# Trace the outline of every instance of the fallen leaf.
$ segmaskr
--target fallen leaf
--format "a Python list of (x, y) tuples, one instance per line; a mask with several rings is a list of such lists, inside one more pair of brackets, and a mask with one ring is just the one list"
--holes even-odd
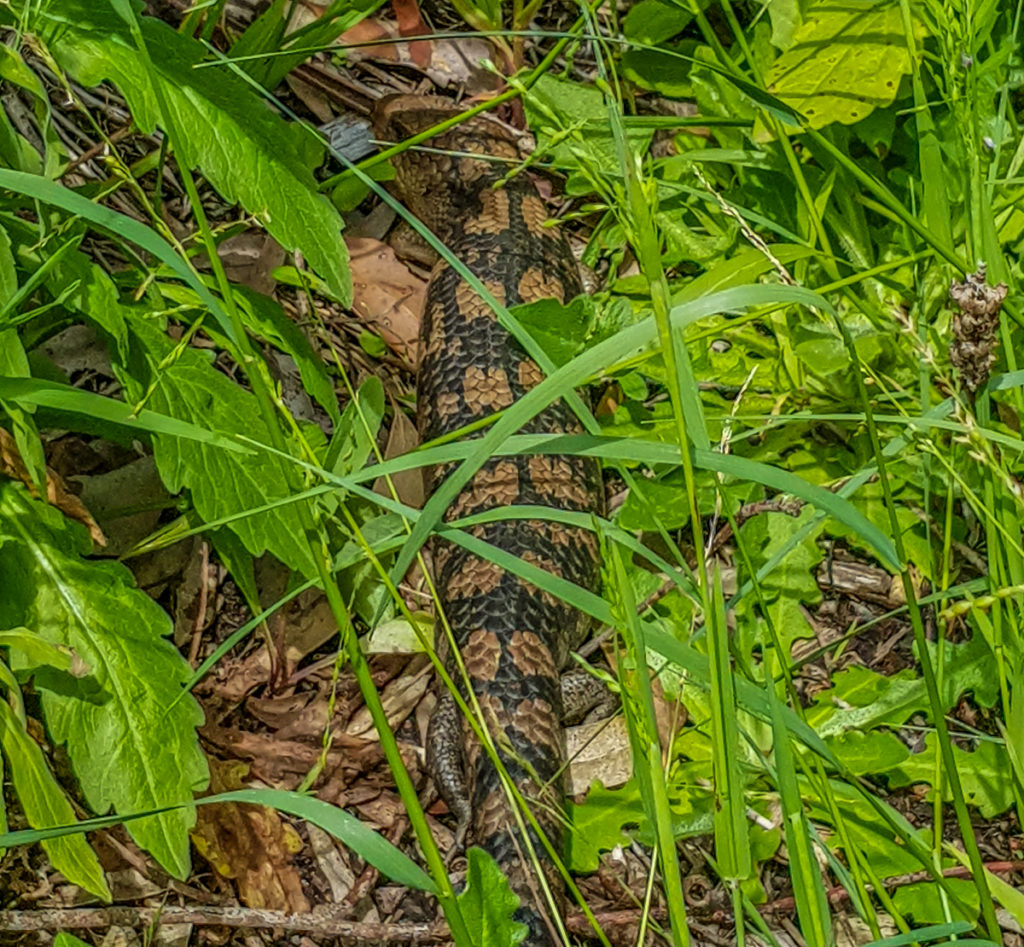
[(569, 794), (574, 796), (586, 793), (596, 780), (600, 780), (606, 789), (614, 789), (622, 786), (631, 778), (633, 769), (631, 750), (624, 716), (618, 715), (612, 718), (584, 723), (566, 729), (566, 743), (569, 761)]
[[(415, 426), (405, 413), (392, 402), (393, 410), (393, 419), (383, 459), (387, 460), (409, 453), (420, 444), (419, 434)], [(423, 468), (414, 468), (391, 475), (390, 479), (399, 500), (407, 506), (417, 509), (422, 508), (425, 497), (425, 488)], [(374, 482), (373, 492), (383, 496), (391, 496), (387, 481), (382, 476)]]
[[(426, 35), (431, 32), (423, 18), (417, 0), (393, 0), (392, 7), (398, 26), (399, 34), (403, 37)], [(431, 42), (410, 42), (408, 46), (408, 52), (413, 62), (421, 68), (428, 66), (431, 60)]]
[[(224, 803), (197, 807), (197, 824), (191, 835), (195, 847), (220, 875), (235, 881), (240, 901), (248, 907), (296, 913), (309, 912), (310, 905), (303, 892), (299, 873), (293, 863), (294, 857), (304, 846), (295, 828), (283, 821), (277, 810), (269, 807)], [(211, 758), (211, 791), (220, 792), (242, 788), (248, 767), (239, 763), (227, 763)]]
[(331, 889), (332, 900), (334, 904), (341, 904), (356, 881), (356, 875), (346, 858), (346, 854), (329, 834), (312, 823), (307, 823), (306, 829), (308, 834), (309, 844), (321, 872)]
[(217, 252), (222, 262), (225, 273), (232, 283), (241, 283), (264, 295), (271, 296), (276, 286), (273, 271), (285, 262), (286, 252), (274, 238), (262, 231), (250, 230), (228, 238), (218, 245)]
[(382, 242), (368, 238), (352, 238), (345, 241), (349, 251), (353, 290), (352, 309), (365, 324), (378, 332), (393, 351), (413, 368), (418, 365), (419, 329), (425, 302), (426, 283), (399, 261), (391, 248)]
[[(396, 732), (416, 707), (426, 692), (433, 678), (433, 668), (425, 655), (420, 655), (409, 662), (407, 669), (403, 674), (388, 683), (381, 695), (381, 701), (391, 729)], [(373, 722), (368, 710), (364, 706), (351, 719), (346, 730), (349, 737), (373, 739), (377, 737)]]
[[(159, 522), (164, 506), (171, 497), (160, 478), (152, 455), (146, 455), (95, 474), (69, 475), (69, 479), (80, 487), (80, 501), (97, 517), (106, 524), (107, 553), (113, 556), (120, 556), (150, 535)], [(127, 515), (122, 512), (133, 507), (140, 511)]]

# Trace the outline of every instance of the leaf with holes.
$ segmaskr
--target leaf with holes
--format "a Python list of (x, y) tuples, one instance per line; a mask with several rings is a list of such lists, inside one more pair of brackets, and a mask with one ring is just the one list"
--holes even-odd
[[(895, 100), (903, 75), (909, 74), (914, 66), (907, 48), (899, 5), (882, 5), (866, 0), (823, 0), (808, 8), (804, 21), (794, 34), (792, 45), (774, 61), (766, 77), (768, 91), (803, 114), (813, 128), (821, 128), (833, 123), (852, 124), (864, 118), (876, 108), (888, 106)], [(915, 21), (915, 34), (919, 39), (925, 31)]]

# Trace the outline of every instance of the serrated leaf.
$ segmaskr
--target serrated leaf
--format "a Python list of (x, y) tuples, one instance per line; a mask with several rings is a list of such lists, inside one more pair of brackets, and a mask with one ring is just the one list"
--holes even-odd
[[(308, 337), (288, 316), (276, 300), (243, 286), (235, 285), (233, 290), (239, 313), (247, 329), (258, 338), (270, 343), (293, 359), (299, 371), (303, 389), (322, 406), (332, 421), (337, 424), (340, 415), (334, 386), (323, 360), (314, 349)], [(190, 288), (174, 283), (160, 282), (156, 287), (163, 297), (181, 306), (193, 307), (199, 312), (203, 311), (203, 303)]]
[(837, 736), (829, 740), (829, 745), (835, 754), (854, 775), (884, 774), (895, 768), (910, 757), (910, 750), (891, 732), (880, 730), (866, 732), (854, 731)]
[[(808, 7), (805, 19), (793, 34), (792, 45), (775, 60), (766, 77), (768, 91), (803, 114), (812, 128), (822, 128), (833, 123), (851, 124), (861, 120), (877, 108), (890, 105), (895, 99), (901, 79), (914, 68), (905, 41), (899, 5), (883, 5), (870, 0), (822, 0)], [(923, 28), (916, 24), (917, 33), (923, 36)]]
[[(833, 676), (833, 687), (817, 695), (814, 706), (807, 711), (807, 721), (820, 736), (828, 738), (853, 730), (865, 730), (883, 725), (899, 726), (916, 713), (930, 714), (930, 705), (923, 680), (915, 671), (905, 670), (890, 676), (884, 676), (863, 667), (853, 666)], [(994, 660), (984, 641), (978, 636), (960, 645), (946, 645), (941, 699), (943, 708), (948, 711), (963, 693), (970, 691), (984, 703), (989, 691), (998, 683), (998, 678), (994, 671)], [(937, 657), (933, 650), (931, 658), (934, 663)]]
[(580, 296), (565, 304), (549, 298), (513, 307), (511, 313), (542, 347), (557, 367), (563, 365), (582, 350), (589, 334), (594, 330), (596, 311), (592, 297)]
[[(207, 784), (207, 769), (195, 731), (204, 718), (193, 698), (181, 694), (182, 685), (190, 676), (190, 668), (165, 637), (172, 631), (169, 617), (146, 595), (135, 588), (129, 571), (119, 563), (86, 561), (80, 554), (89, 547), (84, 530), (45, 504), (32, 500), (21, 484), (0, 484), (0, 572), (6, 579), (0, 598), (0, 624), (10, 627), (21, 625), (33, 628), (49, 643), (74, 648), (91, 672), (81, 679), (45, 666), (30, 668), (12, 654), (12, 666), (33, 671), (35, 688), (41, 695), (47, 725), (56, 743), (64, 743), (86, 799), (93, 811), (129, 813), (182, 803)], [(188, 810), (159, 814), (131, 824), (132, 837), (176, 877), (186, 878), (190, 867), (187, 832), (195, 818)]]
[[(162, 480), (171, 493), (188, 487), (196, 510), (205, 522), (224, 520), (254, 557), (268, 552), (308, 577), (316, 573), (297, 503), (286, 503), (255, 513), (250, 512), (292, 497), (304, 488), (300, 477), (283, 459), (268, 453), (236, 454), (202, 443), (157, 435), (154, 439), (154, 457)], [(270, 435), (253, 396), (215, 369), (197, 349), (186, 348), (152, 380), (148, 366), (161, 364), (173, 350), (173, 344), (157, 327), (138, 319), (131, 329), (139, 344), (130, 376), (121, 372), (129, 391), (140, 397), (154, 379), (156, 383), (146, 404), (154, 411), (215, 430), (242, 434), (261, 444), (270, 444)]]
[(648, 822), (636, 781), (631, 780), (619, 789), (609, 790), (598, 783), (592, 786), (583, 804), (569, 803), (572, 829), (569, 838), (569, 850), (568, 867), (574, 872), (587, 873), (597, 870), (600, 862), (600, 853), (630, 844), (631, 839), (623, 827), (631, 824), (646, 826)]
[(513, 892), (493, 857), (480, 848), (472, 847), (467, 852), (466, 888), (457, 898), (459, 909), (469, 930), (474, 932), (475, 942), (493, 947), (514, 947), (525, 939), (528, 932), (526, 925), (512, 919), (512, 914), (519, 905), (519, 898)]
[[(24, 726), (6, 703), (0, 700), (0, 747), (11, 766), (11, 780), (23, 812), (30, 825), (36, 829), (76, 822), (74, 810), (48, 768), (40, 748), (28, 734)], [(52, 865), (72, 883), (105, 900), (110, 900), (111, 896), (102, 868), (83, 834), (49, 840), (43, 844)]]
[(28, 666), (46, 665), (64, 671), (72, 672), (73, 654), (68, 648), (52, 645), (27, 628), (19, 627), (0, 632), (0, 647), (10, 648), (12, 652), (18, 652)]
[(180, 161), (199, 168), (223, 197), (253, 213), (285, 249), (298, 250), (344, 302), (352, 301), (340, 215), (318, 191), (311, 169), (323, 153), (312, 137), (289, 125), (270, 110), (251, 87), (223, 67), (195, 68), (206, 57), (205, 47), (151, 17), (139, 18), (154, 70), (135, 46), (125, 23), (77, 0), (62, 0), (41, 15), (37, 27), (51, 33), (49, 50), (74, 79), (92, 87), (106, 78), (116, 84), (127, 100), (140, 129), (151, 134), (163, 120), (151, 82), (160, 82), (161, 94), (172, 111), (182, 139), (172, 142)]

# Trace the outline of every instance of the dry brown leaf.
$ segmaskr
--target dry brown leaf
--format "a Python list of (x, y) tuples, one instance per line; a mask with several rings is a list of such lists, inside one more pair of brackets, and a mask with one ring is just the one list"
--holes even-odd
[[(422, 17), (417, 0), (393, 0), (392, 9), (396, 19), (400, 36), (407, 37), (425, 35), (431, 33), (430, 29)], [(432, 44), (428, 42), (410, 42), (405, 48), (414, 63), (421, 68), (428, 66), (431, 59), (431, 50)]]
[(374, 45), (366, 45), (385, 39), (399, 39), (399, 33), (395, 24), (368, 18), (361, 21), (341, 35), (337, 41), (337, 45), (346, 47), (346, 56), (354, 62), (363, 59), (375, 59), (399, 62), (408, 61), (410, 55), (404, 48), (405, 44), (394, 45), (385, 43)]
[[(301, 595), (270, 619), (275, 651), (275, 663), (283, 657), (285, 666), (278, 676), (282, 679), (290, 679), (297, 664), (336, 633), (336, 625), (324, 598), (319, 592)], [(260, 646), (237, 658), (229, 658), (219, 663), (214, 676), (207, 678), (204, 684), (204, 692), (213, 694), (228, 704), (237, 704), (258, 686), (268, 683), (272, 676), (272, 661), (266, 646)]]
[(328, 833), (311, 823), (307, 823), (307, 829), (309, 844), (321, 872), (330, 887), (333, 904), (341, 904), (356, 881), (356, 875), (347, 860), (347, 852), (342, 849)]
[(390, 348), (414, 369), (418, 363), (418, 342), (420, 322), (425, 302), (426, 282), (415, 276), (397, 258), (393, 250), (382, 242), (368, 238), (352, 238), (345, 241), (349, 251), (353, 288), (352, 309), (365, 324), (379, 333)]
[[(425, 655), (418, 655), (410, 661), (406, 672), (388, 684), (381, 695), (381, 701), (391, 729), (396, 731), (416, 707), (426, 692), (433, 678), (433, 667)], [(348, 736), (354, 738), (376, 739), (376, 733), (373, 722), (368, 710), (364, 706), (353, 716), (346, 729)]]
[(386, 831), (396, 825), (400, 820), (407, 818), (405, 808), (399, 796), (395, 792), (384, 790), (376, 793), (373, 797), (354, 805), (360, 816), (361, 821), (382, 831)]
[(249, 697), (245, 704), (247, 714), (264, 724), (279, 740), (302, 740), (311, 746), (319, 743), (327, 722), (327, 696), (313, 691), (305, 691), (266, 698)]
[(289, 88), (297, 97), (312, 113), (321, 125), (326, 125), (335, 118), (335, 113), (325, 93), (317, 84), (307, 81), (294, 70), (285, 77), (285, 81)]
[[(208, 725), (201, 729), (202, 737), (223, 756), (250, 761), (252, 777), (277, 788), (295, 789), (319, 759), (322, 749), (318, 740), (315, 744), (229, 728)], [(332, 795), (327, 796), (318, 788), (317, 795), (337, 804), (340, 790), (347, 787), (361, 774), (369, 771), (382, 762), (383, 755), (379, 742), (352, 738), (344, 733), (336, 733), (324, 768), (322, 780), (332, 785)]]
[[(302, 890), (300, 875), (293, 863), (294, 856), (302, 849), (302, 840), (292, 826), (282, 820), (277, 811), (268, 807), (232, 804), (214, 804), (197, 808), (197, 825), (190, 835), (197, 849), (220, 875), (235, 880), (240, 901), (248, 907), (296, 913), (309, 912), (310, 905)], [(247, 767), (238, 763), (230, 764), (211, 758), (211, 791), (220, 792), (243, 788)]]
[(226, 274), (233, 283), (241, 283), (264, 295), (273, 295), (276, 284), (272, 271), (286, 262), (286, 251), (269, 235), (259, 230), (250, 230), (228, 238), (218, 245), (217, 252), (222, 262)]
[(287, 607), (285, 618), (285, 631), (283, 650), (289, 673), (310, 654), (318, 649), (337, 633), (337, 624), (326, 598), (321, 592), (307, 592), (297, 597)]
[[(416, 427), (404, 412), (393, 402), (393, 420), (384, 454), (385, 461), (407, 453), (419, 446), (420, 440)], [(390, 479), (393, 485), (399, 501), (410, 507), (417, 509), (422, 508), (425, 497), (425, 488), (423, 468), (416, 468), (391, 475)], [(383, 496), (391, 496), (385, 477), (378, 477), (374, 484), (374, 492)]]
[(609, 719), (598, 720), (566, 728), (566, 743), (569, 761), (570, 795), (579, 795), (587, 792), (594, 781), (599, 779), (606, 789), (619, 788), (631, 778), (633, 770), (631, 750), (624, 716), (618, 715)]
[[(87, 528), (94, 543), (101, 547), (106, 546), (106, 539), (102, 531), (82, 502), (77, 496), (69, 491), (62, 477), (47, 466), (46, 475), (46, 500), (70, 518), (82, 523)], [(21, 456), (14, 438), (7, 430), (0, 428), (0, 474), (22, 482), (33, 496), (39, 499), (39, 492)]]

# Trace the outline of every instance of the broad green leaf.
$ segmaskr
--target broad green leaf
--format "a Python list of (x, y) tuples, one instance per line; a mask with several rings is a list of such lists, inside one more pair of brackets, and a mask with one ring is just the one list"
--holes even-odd
[[(11, 780), (23, 812), (30, 825), (38, 829), (75, 822), (74, 810), (47, 766), (41, 750), (7, 703), (0, 699), (0, 754), (10, 762)], [(72, 883), (80, 886), (97, 897), (109, 900), (111, 895), (98, 859), (83, 835), (70, 835), (42, 842), (52, 865)]]
[[(43, 446), (30, 410), (16, 403), (4, 402), (0, 395), (0, 406), (8, 416), (18, 452), (39, 494), (44, 496), (46, 489), (46, 463)], [(30, 373), (28, 359), (17, 332), (12, 329), (0, 329), (0, 378), (11, 377), (27, 377)]]
[(15, 270), (15, 262), (11, 247), (11, 240), (6, 230), (0, 226), (0, 305), (6, 306), (9, 301), (14, 297), (18, 289), (18, 279)]
[[(286, 460), (269, 453), (231, 454), (203, 443), (161, 436), (154, 437), (154, 455), (161, 478), (171, 493), (189, 488), (197, 512), (205, 522), (224, 521), (255, 557), (269, 551), (290, 567), (310, 576), (316, 573), (297, 502), (286, 502), (304, 489), (301, 476)], [(187, 347), (153, 377), (149, 366), (162, 364), (170, 355), (175, 346), (157, 327), (138, 319), (131, 329), (139, 345), (131, 368), (121, 373), (129, 390), (138, 398), (155, 382), (147, 403), (155, 412), (175, 417), (194, 425), (247, 436), (257, 443), (269, 444), (271, 439), (254, 396), (216, 370), (199, 350)]]
[(513, 307), (511, 312), (521, 324), (533, 337), (549, 356), (555, 365), (562, 366), (581, 350), (595, 323), (595, 306), (591, 297), (579, 296), (564, 305), (553, 299), (546, 299)]
[(629, 9), (623, 24), (623, 35), (627, 39), (651, 45), (661, 43), (681, 33), (693, 19), (693, 12), (683, 6), (667, 0), (640, 0)]
[(358, 471), (363, 468), (374, 447), (385, 409), (385, 396), (383, 386), (378, 377), (372, 376), (366, 380), (346, 407), (336, 427), (327, 451), (325, 465), (334, 473), (341, 476)]
[(253, 455), (253, 448), (197, 424), (190, 424), (151, 410), (134, 411), (131, 405), (65, 385), (33, 378), (13, 378), (0, 376), (0, 399), (8, 399), (19, 404), (44, 406), (88, 418), (100, 419), (140, 431), (193, 441), (234, 454)]
[[(293, 9), (292, 0), (277, 0), (269, 9), (255, 19), (246, 31), (233, 45), (230, 52), (231, 57), (247, 57), (239, 65), (265, 88), (274, 89), (286, 75), (320, 49), (330, 46), (341, 35), (383, 4), (383, 0), (335, 0), (318, 16), (305, 26), (287, 33)], [(299, 51), (290, 55), (285, 54), (290, 48)]]
[[(82, 679), (43, 665), (31, 667), (12, 654), (13, 667), (32, 671), (36, 690), (40, 693), (48, 729), (56, 743), (64, 743), (87, 802), (94, 811), (127, 813), (159, 808), (186, 801), (207, 783), (207, 767), (194, 729), (202, 723), (202, 713), (191, 696), (176, 701), (191, 670), (165, 637), (172, 630), (169, 618), (148, 596), (135, 588), (129, 571), (119, 563), (86, 561), (80, 555), (88, 545), (84, 530), (47, 505), (31, 499), (22, 485), (7, 483), (0, 486), (0, 573), (6, 577), (0, 596), (0, 625), (34, 628), (49, 643), (74, 648), (90, 671)], [(132, 824), (132, 837), (176, 877), (185, 878), (190, 868), (187, 832), (194, 818), (188, 811), (165, 813)]]
[[(979, 809), (984, 818), (991, 819), (1006, 811), (1014, 802), (1013, 784), (1009, 777), (1011, 769), (1005, 746), (992, 740), (982, 740), (973, 751), (966, 751), (954, 744), (952, 749), (966, 801)], [(925, 738), (925, 750), (911, 755), (891, 773), (892, 784), (898, 786), (923, 783), (934, 786), (939, 758), (935, 733), (928, 733)], [(951, 798), (948, 779), (943, 779), (943, 799), (948, 802)], [(934, 787), (927, 797), (934, 798)]]
[(476, 943), (497, 947), (513, 947), (523, 941), (528, 932), (526, 925), (512, 919), (512, 914), (519, 904), (519, 898), (512, 890), (493, 857), (480, 848), (472, 847), (467, 852), (468, 863), (465, 889), (457, 898), (459, 908), (468, 928), (478, 939)]
[[(821, 737), (830, 737), (854, 730), (864, 731), (877, 726), (900, 726), (916, 713), (930, 714), (930, 707), (924, 683), (916, 672), (906, 669), (888, 677), (855, 665), (833, 676), (833, 687), (817, 695), (813, 706), (806, 711), (806, 719)], [(991, 652), (981, 635), (977, 635), (963, 644), (945, 644), (945, 664), (942, 676), (943, 689), (940, 695), (944, 709), (951, 709), (963, 693), (970, 691), (981, 705), (990, 706), (999, 684)], [(931, 659), (936, 664), (937, 654), (932, 650)]]
[(194, 289), (207, 306), (227, 337), (234, 340), (235, 336), (231, 323), (216, 297), (208, 291), (189, 264), (163, 239), (151, 228), (132, 218), (94, 202), (75, 191), (61, 186), (40, 176), (7, 170), (0, 166), (0, 186), (32, 198), (61, 208), (70, 214), (82, 218), (110, 233), (133, 242), (153, 255), (167, 266), (171, 271)]
[(807, 0), (770, 0), (767, 5), (772, 27), (771, 41), (779, 50), (786, 50), (793, 42), (796, 31), (803, 20), (804, 11), (808, 5)]
[(109, 15), (105, 24), (96, 7), (90, 9), (78, 0), (63, 0), (38, 17), (37, 29), (49, 27), (49, 49), (74, 79), (91, 87), (108, 78), (122, 91), (141, 130), (151, 134), (161, 122), (160, 108), (151, 83), (160, 83), (162, 95), (173, 112), (183, 140), (171, 142), (179, 160), (199, 168), (226, 201), (243, 205), (286, 249), (299, 251), (342, 300), (351, 301), (351, 286), (341, 234), (342, 220), (328, 200), (319, 194), (311, 169), (323, 156), (313, 137), (281, 120), (241, 79), (222, 68), (195, 68), (206, 57), (205, 47), (151, 17), (139, 20), (156, 72), (132, 42), (127, 25)]
[[(822, 128), (833, 123), (852, 124), (867, 116), (873, 109), (890, 105), (895, 99), (902, 78), (914, 68), (904, 38), (902, 18), (898, 6), (877, 3), (872, 0), (819, 0), (807, 9), (805, 19), (793, 35), (792, 45), (775, 60), (765, 77), (769, 92), (804, 115), (811, 128)], [(923, 35), (923, 29), (917, 25), (918, 35)]]
[(51, 644), (29, 629), (21, 627), (0, 631), (0, 647), (7, 647), (21, 656), (22, 663), (28, 666), (45, 665), (80, 676), (77, 669), (73, 671), (73, 654), (68, 648)]
[[(131, 307), (121, 302), (117, 287), (111, 277), (78, 248), (82, 238), (84, 227), (72, 228), (72, 236), (54, 249), (49, 243), (41, 246), (36, 231), (23, 231), (17, 235), (19, 263), (34, 270), (19, 294), (27, 296), (38, 286), (45, 286), (45, 291), (52, 297), (54, 306), (59, 306), (92, 322), (110, 338), (119, 350), (123, 350), (126, 338), (126, 324), (134, 314)], [(17, 310), (18, 298), (0, 309), (0, 320), (21, 322), (24, 318)]]
[[(569, 803), (571, 829), (568, 842), (569, 850), (568, 866), (574, 871), (588, 874), (599, 868), (601, 852), (630, 844), (631, 839), (623, 827), (634, 824), (643, 828), (649, 825), (635, 779), (630, 781), (616, 790), (608, 790), (598, 783), (591, 788), (583, 804)], [(705, 829), (712, 827), (709, 821)]]
[(60, 931), (54, 939), (54, 947), (90, 947), (85, 942), (73, 935), (64, 931)]
[[(256, 337), (271, 344), (291, 357), (299, 371), (303, 389), (322, 406), (334, 424), (338, 423), (339, 413), (334, 386), (323, 360), (314, 349), (306, 333), (291, 320), (276, 300), (243, 286), (233, 286), (235, 301), (246, 328)], [(200, 312), (204, 311), (202, 303), (190, 288), (174, 283), (160, 282), (156, 287), (162, 296), (178, 305), (193, 306)]]
[(871, 730), (866, 732), (860, 731), (852, 731), (830, 738), (828, 743), (838, 759), (854, 774), (860, 776), (869, 776), (887, 773), (908, 759), (910, 752), (906, 745), (894, 734), (886, 730)]
[[(9, 87), (18, 87), (31, 98), (33, 110), (37, 124), (34, 133), (41, 132), (44, 140), (42, 157), (37, 149), (38, 142), (29, 142), (23, 134), (15, 132), (8, 115), (9, 107), (3, 110), (3, 129), (0, 133), (0, 155), (6, 159), (4, 166), (32, 173), (41, 173), (49, 177), (55, 176), (59, 164), (66, 154), (64, 146), (53, 125), (49, 97), (39, 77), (25, 62), (19, 50), (4, 43), (0, 57), (0, 76)], [(26, 128), (22, 121), (18, 128)]]
[[(603, 93), (597, 89), (545, 74), (531, 89), (524, 102), (530, 126), (538, 136), (538, 148), (550, 149), (553, 162), (560, 167), (576, 170), (581, 168), (594, 173), (617, 177), (621, 174), (617, 146), (609, 126), (608, 107)], [(630, 127), (627, 132), (632, 151), (641, 154), (646, 152), (654, 132), (651, 128)], [(584, 184), (577, 191), (590, 192), (590, 184)], [(572, 179), (566, 189), (573, 190)]]

